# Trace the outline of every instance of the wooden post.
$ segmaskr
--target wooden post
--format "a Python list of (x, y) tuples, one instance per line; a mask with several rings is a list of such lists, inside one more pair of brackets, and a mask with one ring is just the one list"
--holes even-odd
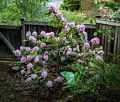
[(114, 55), (118, 54), (117, 53), (116, 49), (117, 51), (117, 37), (118, 39), (117, 35), (118, 35), (116, 30), (115, 34), (114, 47)]
[(24, 43), (25, 37), (25, 26), (24, 21), (27, 19), (23, 18), (21, 20), (21, 36), (22, 40), (21, 43), (22, 41), (22, 46), (25, 46), (25, 41)]
[(120, 32), (119, 27), (116, 27), (116, 29), (118, 36), (117, 41), (118, 39), (117, 49), (117, 53), (119, 56), (120, 52)]

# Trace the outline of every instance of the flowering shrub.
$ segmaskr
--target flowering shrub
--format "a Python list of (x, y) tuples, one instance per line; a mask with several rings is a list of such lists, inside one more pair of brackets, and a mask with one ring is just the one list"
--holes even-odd
[(88, 68), (91, 61), (103, 61), (103, 54), (102, 47), (99, 47), (99, 43), (100, 43), (99, 39), (96, 37), (94, 38), (90, 41), (87, 40), (87, 32), (85, 32), (85, 25), (81, 24), (82, 25), (77, 25), (73, 22), (69, 23), (68, 24), (66, 20), (63, 16), (61, 12), (56, 12), (58, 11), (52, 5), (49, 9), (49, 14), (55, 15), (54, 16), (54, 18), (56, 22), (60, 22), (58, 24), (62, 25), (64, 27), (63, 28), (60, 33), (56, 36), (54, 35), (57, 35), (53, 32), (49, 32), (41, 31), (40, 34), (35, 31), (31, 33), (29, 30), (26, 34), (26, 40), (27, 40), (35, 46), (31, 47), (21, 46), (20, 49), (15, 51), (15, 56), (17, 56), (20, 63), (21, 69), (22, 67), (21, 73), (25, 78), (25, 82), (28, 83), (33, 82), (34, 80), (43, 82), (44, 86), (45, 84), (50, 90), (58, 84), (62, 85), (60, 84), (66, 83), (70, 85), (74, 85), (76, 82), (76, 77), (79, 82), (78, 73), (80, 78), (81, 77), (80, 72), (79, 73), (81, 66), (85, 71)]

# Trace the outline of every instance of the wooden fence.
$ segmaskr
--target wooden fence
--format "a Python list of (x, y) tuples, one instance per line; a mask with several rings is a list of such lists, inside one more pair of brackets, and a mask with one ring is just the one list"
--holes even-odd
[[(41, 31), (45, 31), (48, 32), (52, 31), (56, 33), (58, 29), (51, 26), (48, 25), (50, 24), (43, 22), (36, 22), (26, 21), (22, 20), (21, 25), (22, 26), (9, 26), (1, 25), (0, 27), (0, 31), (6, 38), (15, 49), (19, 49), (20, 45), (25, 44), (21, 40), (25, 38), (25, 33), (28, 31), (37, 31), (38, 35)], [(103, 34), (103, 33), (102, 31), (99, 35), (99, 37), (101, 41), (101, 46), (102, 44), (104, 49), (106, 56), (107, 54), (107, 58), (109, 57), (108, 52), (116, 54), (120, 54), (120, 35), (118, 31), (117, 31), (120, 27), (120, 25), (119, 25), (112, 23), (113, 24), (103, 22), (100, 20), (96, 20), (96, 25), (86, 25), (86, 31), (88, 34), (88, 38), (89, 40), (93, 38), (93, 34), (96, 30), (104, 28), (108, 28), (112, 29), (111, 28), (115, 30), (116, 31), (112, 33), (114, 34), (112, 34), (114, 39), (109, 40), (108, 38), (111, 38), (111, 35), (107, 34), (107, 36)], [(0, 59), (9, 59), (13, 58), (13, 54), (12, 54), (10, 49), (6, 45), (3, 41), (4, 40), (0, 39)], [(107, 42), (109, 41), (110, 43)]]
[(120, 55), (120, 24), (111, 22), (106, 21), (108, 22), (101, 20), (96, 20), (97, 24), (96, 22), (96, 29), (100, 31), (98, 37), (100, 38), (100, 42), (103, 47), (105, 54), (105, 60), (109, 62), (110, 60), (113, 56), (113, 54), (116, 55)]
[[(16, 49), (18, 49), (21, 44), (21, 26), (12, 26), (4, 25), (0, 25), (0, 31), (12, 46)], [(6, 60), (11, 59), (13, 58), (13, 55), (11, 51), (2, 39), (0, 39), (0, 59), (8, 59)]]
[[(22, 37), (24, 38), (27, 31), (32, 31), (30, 32), (37, 31), (38, 35), (41, 31), (52, 32), (50, 31), (55, 32), (55, 34), (60, 31), (60, 29), (52, 27), (51, 25), (50, 27), (48, 22), (35, 22), (27, 21), (23, 21), (22, 24), (22, 35), (23, 33)], [(86, 28), (86, 31), (88, 34), (89, 35), (88, 38), (89, 39), (93, 38), (93, 31), (94, 33), (96, 29), (96, 25), (85, 24)]]

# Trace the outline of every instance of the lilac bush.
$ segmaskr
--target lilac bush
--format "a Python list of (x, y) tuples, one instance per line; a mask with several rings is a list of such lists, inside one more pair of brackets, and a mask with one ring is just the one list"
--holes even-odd
[(19, 58), (22, 70), (21, 69), (21, 74), (26, 78), (25, 82), (29, 83), (38, 80), (44, 83), (45, 84), (42, 84), (51, 89), (57, 85), (55, 84), (61, 84), (66, 83), (67, 79), (66, 80), (63, 74), (61, 74), (61, 73), (67, 70), (68, 72), (75, 71), (76, 65), (87, 66), (89, 66), (89, 62), (92, 60), (99, 61), (103, 61), (103, 56), (104, 52), (103, 52), (101, 47), (96, 46), (94, 45), (99, 45), (100, 42), (98, 38), (96, 37), (94, 38), (90, 41), (87, 40), (87, 32), (85, 32), (85, 25), (81, 24), (82, 25), (77, 25), (73, 22), (67, 23), (61, 12), (57, 12), (57, 10), (53, 7), (55, 6), (51, 6), (50, 8), (49, 6), (49, 13), (54, 15), (54, 17), (63, 27), (63, 28), (60, 33), (56, 36), (54, 35), (57, 35), (53, 32), (49, 32), (41, 31), (40, 34), (35, 31), (33, 32), (28, 31), (26, 34), (26, 40), (27, 40), (34, 45), (33, 47), (29, 47), (21, 46), (20, 49), (15, 51), (15, 56), (17, 56)]

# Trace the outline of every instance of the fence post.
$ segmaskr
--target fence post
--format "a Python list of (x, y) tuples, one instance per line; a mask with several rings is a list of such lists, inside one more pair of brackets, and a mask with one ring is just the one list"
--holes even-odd
[(21, 36), (22, 40), (21, 43), (22, 41), (22, 46), (25, 46), (25, 40), (24, 42), (25, 38), (25, 26), (24, 22), (26, 19), (25, 18), (21, 18)]

